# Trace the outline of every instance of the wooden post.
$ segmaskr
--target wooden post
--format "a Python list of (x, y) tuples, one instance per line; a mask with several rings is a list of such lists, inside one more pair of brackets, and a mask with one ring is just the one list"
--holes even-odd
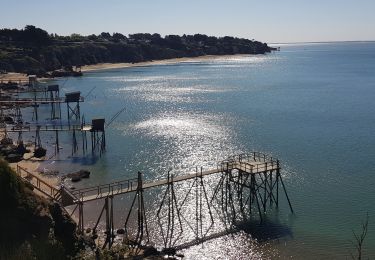
[(60, 149), (59, 148), (59, 141), (58, 130), (55, 130), (55, 136), (56, 140), (55, 145), (55, 154), (58, 154)]

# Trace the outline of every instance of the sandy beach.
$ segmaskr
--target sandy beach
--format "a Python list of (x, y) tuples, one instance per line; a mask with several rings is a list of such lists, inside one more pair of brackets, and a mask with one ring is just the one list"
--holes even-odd
[[(51, 186), (55, 187), (59, 186), (61, 182), (60, 178), (55, 175), (47, 175), (43, 174), (40, 168), (39, 169), (41, 162), (44, 160), (33, 157), (33, 150), (32, 146), (27, 148), (30, 149), (30, 153), (25, 153), (23, 157), (24, 158), (22, 161), (13, 163), (9, 163), (9, 165), (16, 173), (17, 171), (17, 166), (19, 166), (25, 169), (29, 172), (35, 175)], [(2, 140), (5, 134), (1, 133), (0, 134), (0, 140)], [(41, 192), (40, 195), (44, 196)]]
[(7, 72), (9, 73), (1, 74), (0, 75), (0, 82), (6, 83), (10, 81), (15, 82), (20, 82), (24, 83), (25, 82), (29, 82), (29, 78), (28, 78), (27, 74), (11, 72)]
[[(245, 56), (250, 56), (247, 54), (237, 54), (235, 55), (209, 55), (194, 57), (188, 57), (158, 60), (144, 62), (132, 63), (101, 63), (90, 65), (85, 65), (81, 67), (81, 71), (84, 72), (96, 71), (100, 70), (113, 69), (133, 67), (140, 67), (157, 65), (161, 65), (174, 64), (184, 62), (198, 62), (210, 60), (225, 59), (230, 59)], [(27, 83), (29, 80), (28, 75), (23, 73), (8, 72), (4, 74), (0, 74), (0, 82), (6, 83), (10, 81), (15, 82)], [(43, 78), (38, 78), (39, 81), (44, 81), (49, 79)]]
[(237, 57), (249, 56), (249, 54), (237, 54), (235, 55), (209, 55), (194, 57), (188, 57), (168, 59), (143, 62), (133, 63), (102, 63), (90, 65), (85, 65), (81, 67), (81, 71), (84, 72), (103, 70), (109, 69), (113, 69), (133, 67), (138, 67), (158, 65), (164, 65), (180, 63), (185, 62), (198, 62), (210, 60), (225, 59), (229, 59)]
[(49, 175), (43, 174), (40, 168), (41, 162), (44, 160), (33, 157), (33, 151), (29, 153), (25, 153), (24, 156), (25, 159), (17, 163), (9, 163), (10, 167), (14, 170), (17, 171), (17, 165), (25, 169), (36, 176), (41, 179), (48, 184), (54, 187), (55, 187), (59, 186), (61, 182), (60, 178), (55, 175)]

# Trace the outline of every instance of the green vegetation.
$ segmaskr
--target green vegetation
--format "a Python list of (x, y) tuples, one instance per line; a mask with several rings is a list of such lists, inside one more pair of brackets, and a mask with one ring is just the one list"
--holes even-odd
[(11, 29), (0, 29), (0, 71), (21, 72), (43, 76), (47, 71), (51, 71), (65, 67), (94, 64), (107, 62), (111, 63), (122, 62), (137, 62), (184, 57), (194, 57), (204, 55), (252, 54), (263, 54), (272, 50), (267, 44), (251, 40), (231, 37), (227, 36), (219, 38), (200, 34), (179, 36), (175, 35), (167, 35), (162, 38), (159, 34), (139, 33), (126, 36), (120, 33), (112, 33), (104, 32), (98, 35), (82, 36), (78, 34), (73, 34), (69, 36), (61, 36), (54, 34), (49, 34), (45, 31), (28, 24), (23, 30)]
[(76, 254), (78, 250), (78, 239), (75, 233), (75, 224), (65, 214), (61, 209), (59, 205), (51, 202), (34, 194), (31, 185), (21, 180), (3, 159), (0, 159), (0, 201), (1, 205), (0, 224), (0, 259), (49, 259), (53, 256), (54, 259), (67, 259), (71, 256)]

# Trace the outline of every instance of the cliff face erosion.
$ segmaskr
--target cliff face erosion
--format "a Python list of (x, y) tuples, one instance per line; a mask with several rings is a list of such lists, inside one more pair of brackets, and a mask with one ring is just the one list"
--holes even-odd
[(0, 29), (0, 71), (19, 72), (38, 75), (42, 76), (45, 72), (78, 65), (87, 65), (99, 63), (137, 62), (185, 57), (193, 57), (205, 55), (257, 54), (263, 54), (272, 50), (268, 45), (257, 41), (227, 36), (218, 38), (201, 34), (179, 36), (175, 35), (167, 35), (163, 37), (156, 33), (152, 34), (146, 33), (131, 34), (127, 36), (119, 33), (108, 34), (104, 32), (99, 35), (82, 36), (77, 34), (73, 34), (69, 36), (59, 36), (55, 34), (49, 34), (45, 30), (29, 25), (22, 30), (12, 29)]

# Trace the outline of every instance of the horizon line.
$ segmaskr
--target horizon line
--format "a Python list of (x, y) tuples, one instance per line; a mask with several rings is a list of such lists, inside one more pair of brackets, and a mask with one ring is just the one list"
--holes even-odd
[(352, 43), (371, 42), (375, 42), (375, 40), (334, 40), (330, 41), (305, 41), (297, 42), (299, 41), (289, 42), (272, 42), (266, 44), (311, 44), (328, 43)]

